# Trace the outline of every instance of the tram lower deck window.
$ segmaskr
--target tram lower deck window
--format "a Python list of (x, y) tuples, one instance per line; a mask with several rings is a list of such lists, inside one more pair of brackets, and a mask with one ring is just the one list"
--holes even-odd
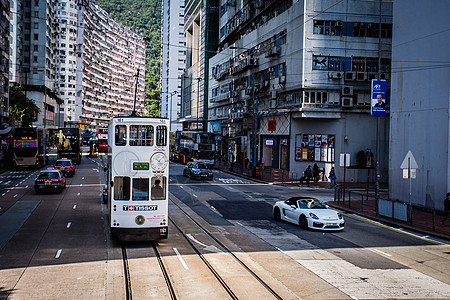
[(132, 200), (135, 201), (144, 201), (149, 200), (149, 178), (133, 178), (133, 194), (132, 192), (133, 197)]
[(156, 177), (152, 177), (152, 181), (151, 198), (153, 200), (164, 200), (166, 197), (166, 177), (160, 176), (154, 176)]
[(114, 200), (130, 200), (130, 177), (115, 176), (114, 181)]

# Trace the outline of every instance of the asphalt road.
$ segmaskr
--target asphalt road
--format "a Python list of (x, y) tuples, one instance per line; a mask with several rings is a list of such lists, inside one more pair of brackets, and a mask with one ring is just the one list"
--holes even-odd
[[(241, 299), (254, 299), (254, 295), (260, 295), (260, 299), (270, 299), (237, 264), (232, 262), (206, 234), (193, 223), (193, 219), (204, 226), (241, 258), (286, 299), (296, 298), (307, 299), (448, 299), (450, 294), (450, 257), (449, 242), (410, 234), (399, 228), (392, 228), (352, 215), (343, 214), (346, 221), (345, 230), (340, 232), (322, 232), (302, 229), (292, 224), (274, 221), (272, 215), (272, 203), (296, 195), (313, 196), (323, 201), (332, 200), (332, 190), (268, 185), (253, 182), (215, 171), (213, 181), (199, 181), (182, 177), (182, 165), (170, 164), (170, 196), (169, 211), (171, 218), (213, 264)], [(37, 171), (10, 172), (0, 177), (0, 299), (125, 299), (123, 268), (119, 243), (110, 241), (105, 225), (106, 206), (101, 203), (101, 188), (105, 180), (103, 157), (90, 158), (85, 156), (74, 177), (68, 179), (68, 188), (61, 194), (36, 195), (32, 187)], [(169, 239), (157, 243), (180, 299), (204, 299), (214, 294), (218, 300), (229, 298), (196, 256), (171, 222), (169, 229)], [(155, 269), (158, 265), (149, 243), (128, 244), (134, 298), (157, 299), (167, 298), (162, 277)]]

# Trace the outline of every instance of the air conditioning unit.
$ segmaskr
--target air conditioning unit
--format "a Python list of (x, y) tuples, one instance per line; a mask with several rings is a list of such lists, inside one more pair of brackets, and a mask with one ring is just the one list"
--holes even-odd
[(353, 98), (351, 97), (342, 97), (341, 100), (341, 107), (353, 107)]
[(276, 108), (276, 103), (277, 105), (276, 99), (271, 99), (270, 102), (270, 108)]
[(380, 80), (390, 80), (391, 76), (390, 77), (390, 73), (381, 73), (380, 76)]
[(270, 99), (276, 99), (277, 92), (273, 90), (272, 92), (271, 90), (271, 95)]
[(329, 74), (329, 78), (334, 79), (340, 79), (344, 77), (344, 73), (342, 72), (330, 72)]
[(358, 72), (357, 71), (356, 76), (357, 81), (366, 81), (367, 79), (367, 73), (363, 72)]
[(374, 79), (377, 79), (378, 75), (378, 73), (374, 72), (368, 72), (367, 75), (367, 79), (370, 81)]
[(341, 92), (342, 96), (352, 96), (353, 94), (353, 86), (342, 86), (341, 88)]
[(345, 72), (345, 80), (348, 81), (352, 81), (356, 80), (356, 72)]

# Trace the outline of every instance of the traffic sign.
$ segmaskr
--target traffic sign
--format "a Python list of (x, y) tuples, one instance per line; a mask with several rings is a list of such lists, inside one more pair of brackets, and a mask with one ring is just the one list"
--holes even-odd
[[(400, 167), (402, 169), (409, 169), (409, 168), (413, 169), (417, 169), (419, 168), (417, 163), (411, 151), (412, 150), (409, 150), (404, 159)], [(409, 160), (409, 164), (408, 162)]]

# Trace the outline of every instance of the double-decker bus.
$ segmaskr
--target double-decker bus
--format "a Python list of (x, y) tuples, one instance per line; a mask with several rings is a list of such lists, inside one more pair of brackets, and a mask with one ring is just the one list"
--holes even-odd
[(168, 235), (168, 198), (169, 170), (168, 119), (130, 116), (113, 118), (108, 128), (108, 146), (107, 188), (109, 192), (107, 201), (108, 205), (110, 234), (112, 239), (125, 241), (138, 240), (148, 240), (165, 239)]
[(108, 128), (99, 128), (97, 132), (97, 146), (98, 152), (102, 152), (106, 153), (108, 149)]
[(215, 137), (213, 133), (188, 131), (175, 131), (171, 139), (171, 158), (184, 164), (191, 161), (204, 163), (210, 166), (214, 166), (215, 162)]
[(58, 152), (58, 158), (67, 158), (72, 159), (73, 163), (79, 164), (81, 163), (82, 153), (81, 145), (82, 141), (80, 128), (59, 128), (56, 134), (58, 142), (57, 146)]
[(48, 145), (48, 131), (43, 128), (22, 127), (14, 129), (13, 140), (13, 164), (17, 167), (41, 167), (48, 163), (49, 146)]

